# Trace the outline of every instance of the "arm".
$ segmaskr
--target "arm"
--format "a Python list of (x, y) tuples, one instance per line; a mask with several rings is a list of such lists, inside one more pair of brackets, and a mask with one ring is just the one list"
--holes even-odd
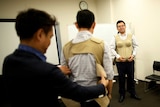
[(112, 91), (113, 82), (112, 81), (114, 77), (113, 62), (111, 55), (111, 52), (110, 48), (107, 44), (106, 42), (105, 48), (104, 57), (103, 61), (104, 67), (105, 70), (107, 75), (107, 79), (109, 80), (109, 83), (107, 87), (108, 92), (108, 96), (111, 100), (112, 95), (111, 97)]
[(58, 65), (58, 66), (62, 72), (66, 75), (70, 74), (71, 72), (69, 68), (67, 67), (69, 66), (62, 65)]
[(132, 55), (135, 56), (136, 56), (138, 45), (137, 41), (134, 35), (132, 37), (133, 51)]
[(132, 54), (128, 60), (129, 61), (130, 61), (134, 60), (134, 56), (135, 57), (137, 52), (138, 44), (134, 35), (133, 34), (132, 39), (133, 50)]
[(118, 52), (115, 51), (116, 47), (116, 44), (115, 37), (113, 37), (110, 43), (111, 54), (112, 54), (114, 60), (114, 57), (118, 58), (116, 59), (120, 58), (120, 55), (116, 53)]
[(63, 53), (63, 49), (61, 52), (61, 56), (60, 60), (61, 58), (60, 63), (62, 65), (67, 65), (67, 63)]
[(114, 77), (113, 63), (113, 61), (111, 55), (111, 50), (108, 44), (106, 42), (105, 45), (104, 50), (103, 61), (103, 65), (104, 69), (106, 72), (108, 80), (112, 80)]
[(112, 90), (113, 84), (113, 80), (109, 80), (109, 83), (107, 87), (108, 92), (109, 93), (107, 94), (110, 100), (112, 97)]
[(58, 66), (62, 72), (66, 75), (70, 74), (71, 72), (67, 65), (67, 63), (64, 56), (63, 52), (62, 50), (61, 56), (60, 60), (61, 58), (60, 62), (60, 66), (59, 64)]
[(56, 69), (57, 67), (51, 72), (51, 73), (55, 89), (53, 90), (59, 95), (63, 97), (69, 98), (77, 101), (84, 101), (95, 98), (99, 97), (100, 95), (104, 95), (105, 93), (105, 88), (107, 84), (107, 83), (104, 77), (103, 78), (101, 82), (102, 83), (95, 86), (85, 87), (81, 86), (76, 83), (73, 82), (67, 78), (66, 77), (63, 73), (58, 70), (60, 69)]

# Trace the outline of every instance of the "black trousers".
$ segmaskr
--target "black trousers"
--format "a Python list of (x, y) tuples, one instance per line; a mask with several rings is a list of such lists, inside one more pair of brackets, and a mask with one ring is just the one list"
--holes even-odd
[(125, 95), (125, 82), (126, 78), (125, 75), (127, 75), (127, 91), (131, 94), (135, 94), (135, 88), (134, 73), (134, 61), (130, 62), (116, 62), (116, 64), (119, 76), (119, 94), (121, 95)]

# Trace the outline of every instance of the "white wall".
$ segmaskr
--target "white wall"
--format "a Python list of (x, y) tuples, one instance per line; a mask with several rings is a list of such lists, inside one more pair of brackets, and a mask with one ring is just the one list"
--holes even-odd
[(96, 9), (97, 13), (97, 18), (96, 16), (97, 20), (97, 23), (111, 23), (111, 3), (110, 5), (111, 1), (112, 0), (96, 0), (96, 4), (97, 10)]
[[(2, 69), (4, 58), (11, 53), (17, 48), (19, 43), (19, 39), (16, 33), (15, 28), (15, 22), (0, 22), (0, 35), (2, 35), (2, 38), (0, 40), (0, 76), (2, 73)], [(55, 36), (50, 40), (52, 41), (45, 54), (47, 58), (47, 62), (54, 64), (58, 64), (60, 63), (58, 57), (58, 52), (57, 47), (56, 38)]]
[[(82, 0), (0, 0), (0, 18), (15, 18), (19, 11), (29, 8), (35, 8), (43, 10), (47, 12), (56, 16), (60, 24), (61, 36), (62, 41), (62, 45), (64, 45), (68, 40), (67, 30), (67, 26), (74, 23), (76, 20), (76, 15), (78, 10), (80, 10), (79, 7), (79, 2)], [(87, 1), (89, 9), (95, 13), (95, 17), (96, 15), (96, 6), (95, 0), (84, 0)]]
[[(135, 35), (138, 41), (139, 45), (139, 49), (137, 54), (136, 65), (135, 67), (136, 71), (136, 77), (139, 79), (144, 79), (145, 76), (152, 73), (152, 66), (153, 60), (160, 60), (160, 56), (159, 55), (160, 51), (159, 46), (160, 46), (159, 37), (160, 32), (159, 27), (160, 23), (159, 18), (160, 20), (160, 11), (159, 13), (160, 8), (159, 3), (160, 5), (160, 0), (84, 0), (88, 2), (89, 8), (90, 10), (94, 12), (96, 18), (96, 22), (99, 23), (116, 23), (117, 20), (121, 19), (130, 24), (131, 30)], [(60, 23), (60, 27), (62, 46), (68, 41), (68, 29), (67, 27), (75, 22), (76, 18), (76, 14), (79, 9), (79, 2), (82, 0), (0, 0), (0, 18), (15, 18), (18, 12), (19, 11), (31, 7), (44, 10), (50, 13), (55, 15)], [(3, 39), (3, 37), (0, 38)]]
[(131, 23), (132, 30), (136, 37), (138, 41), (139, 45), (139, 47), (136, 60), (136, 68), (135, 66), (136, 71), (136, 75), (138, 79), (142, 79), (143, 80), (145, 76), (150, 74), (153, 72), (152, 69), (152, 65), (154, 60), (156, 60), (160, 61), (160, 47), (159, 49), (160, 44), (159, 39), (160, 41), (160, 32), (159, 28), (160, 22), (160, 11), (159, 13), (160, 8), (159, 3), (160, 5), (160, 0), (112, 0), (112, 15), (113, 23), (116, 23), (117, 20), (121, 19), (125, 21), (127, 22), (125, 23)]

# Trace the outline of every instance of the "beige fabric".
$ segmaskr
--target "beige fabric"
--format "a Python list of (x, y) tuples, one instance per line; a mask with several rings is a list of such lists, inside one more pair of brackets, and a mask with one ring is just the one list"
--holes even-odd
[(97, 75), (99, 77), (101, 77), (101, 75), (105, 75), (103, 76), (107, 78), (106, 73), (102, 65), (103, 63), (104, 46), (104, 42), (102, 40), (92, 37), (92, 38), (86, 41), (79, 43), (75, 44), (74, 45), (71, 41), (65, 45), (63, 49), (64, 55), (67, 61), (68, 64), (68, 59), (77, 54), (88, 53), (89, 53), (93, 54), (96, 60), (97, 65), (96, 63)]
[(101, 107), (107, 107), (109, 105), (110, 101), (108, 97), (109, 96), (103, 96), (105, 97), (95, 99), (95, 100), (100, 106)]
[(102, 40), (92, 37), (92, 38), (86, 41), (74, 44), (70, 41), (70, 42), (65, 45), (63, 49), (64, 56), (68, 64), (68, 62), (69, 58), (73, 57), (73, 56), (78, 54), (89, 53), (93, 54), (96, 60), (96, 62), (102, 65), (103, 63), (104, 46), (104, 44), (103, 40)]
[[(81, 107), (80, 103), (70, 99), (65, 98), (61, 98), (63, 102), (66, 106), (67, 107)], [(109, 96), (107, 96), (100, 98), (96, 98), (95, 101), (102, 107), (107, 107), (109, 105), (110, 101), (108, 97)]]
[[(119, 35), (117, 35), (115, 36), (116, 42), (116, 52), (121, 56), (127, 60), (132, 54), (133, 49), (132, 44), (132, 34), (127, 34), (127, 38), (124, 40), (121, 39)], [(116, 59), (117, 62), (120, 60)]]
[(61, 98), (66, 107), (81, 107), (80, 103), (70, 99), (65, 98)]
[(100, 64), (96, 63), (96, 68), (97, 76), (100, 77), (102, 76), (100, 75), (102, 75), (107, 78), (107, 77), (106, 73), (104, 69)]

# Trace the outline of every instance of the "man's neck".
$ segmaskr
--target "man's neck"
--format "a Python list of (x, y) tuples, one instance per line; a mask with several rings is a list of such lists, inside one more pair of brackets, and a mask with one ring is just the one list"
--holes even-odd
[[(38, 50), (38, 45), (36, 45), (36, 42), (32, 40), (28, 41), (30, 40), (22, 40), (21, 39), (20, 44), (29, 46)], [(33, 44), (33, 42), (34, 42), (34, 43)]]
[(125, 35), (125, 32), (120, 32), (121, 35)]
[(78, 29), (80, 33), (80, 31), (88, 31), (93, 34), (93, 30), (88, 28), (80, 28)]

